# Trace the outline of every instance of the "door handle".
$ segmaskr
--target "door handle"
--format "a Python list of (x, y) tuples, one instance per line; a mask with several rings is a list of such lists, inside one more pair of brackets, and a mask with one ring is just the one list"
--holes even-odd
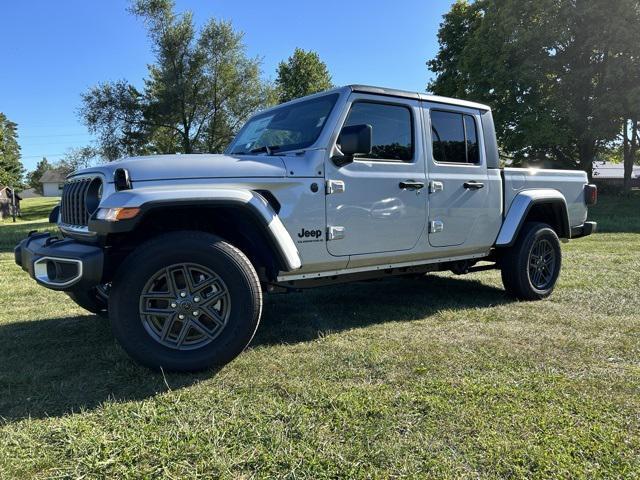
[(419, 190), (423, 188), (424, 188), (425, 184), (424, 183), (411, 180), (405, 180), (407, 181), (403, 181), (399, 182), (399, 189)]
[(470, 189), (475, 190), (480, 189), (484, 187), (484, 183), (473, 181), (468, 181), (470, 182), (465, 182), (463, 185), (465, 189)]

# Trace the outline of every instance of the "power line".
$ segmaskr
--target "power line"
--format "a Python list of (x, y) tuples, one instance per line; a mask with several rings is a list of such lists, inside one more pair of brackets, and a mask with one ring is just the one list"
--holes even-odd
[(67, 134), (58, 134), (36, 135), (20, 135), (17, 137), (22, 138), (39, 138), (60, 137), (64, 137), (85, 136), (92, 136), (92, 134), (88, 133), (69, 133)]
[(78, 123), (62, 125), (58, 123), (34, 123), (20, 122), (16, 122), (19, 129), (24, 128), (54, 128), (52, 127), (59, 128), (76, 128), (83, 125), (79, 121)]
[(23, 142), (19, 142), (22, 148), (31, 147), (43, 146), (48, 145), (70, 145), (76, 142), (70, 140), (68, 141), (58, 142), (45, 142), (37, 143)]
[(65, 153), (56, 153), (54, 154), (49, 153), (45, 154), (33, 155), (26, 156), (22, 156), (19, 158), (24, 159), (34, 158), (51, 157), (57, 157), (64, 156), (67, 154)]

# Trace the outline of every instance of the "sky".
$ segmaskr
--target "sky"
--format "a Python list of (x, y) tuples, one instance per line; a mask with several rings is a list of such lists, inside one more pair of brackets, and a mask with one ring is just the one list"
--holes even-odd
[[(0, 19), (0, 111), (17, 124), (23, 164), (30, 171), (44, 155), (50, 160), (59, 160), (69, 149), (89, 145), (93, 139), (78, 117), (81, 93), (99, 82), (124, 79), (140, 87), (153, 57), (143, 23), (127, 12), (128, 0), (26, 0), (4, 2)], [(201, 26), (211, 17), (232, 21), (235, 29), (243, 32), (248, 55), (261, 57), (264, 78), (274, 80), (278, 63), (290, 56), (296, 47), (316, 51), (327, 65), (335, 85), (361, 83), (423, 92), (431, 75), (424, 63), (437, 52), (437, 31), (443, 15), (450, 7), (452, 0), (323, 0), (319, 1), (291, 0), (176, 0), (176, 11), (192, 10), (196, 24)]]

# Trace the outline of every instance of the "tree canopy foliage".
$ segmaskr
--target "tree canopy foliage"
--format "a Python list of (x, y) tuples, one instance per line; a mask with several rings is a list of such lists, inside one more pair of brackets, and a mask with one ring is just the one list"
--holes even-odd
[(501, 149), (518, 163), (551, 163), (558, 166), (578, 167), (589, 172), (596, 154), (612, 142), (620, 140), (625, 122), (640, 119), (640, 43), (637, 38), (640, 27), (640, 2), (636, 0), (611, 0), (604, 2), (589, 0), (478, 0), (472, 3), (458, 0), (445, 16), (438, 34), (440, 51), (427, 65), (436, 75), (429, 87), (434, 93), (484, 102), (492, 106)]
[(315, 51), (306, 51), (297, 47), (294, 52), (286, 61), (280, 62), (277, 71), (276, 87), (279, 102), (282, 103), (297, 98), (326, 90), (333, 87), (331, 78), (326, 65)]
[(86, 146), (84, 147), (74, 148), (68, 149), (63, 158), (56, 162), (54, 168), (59, 169), (67, 173), (72, 172), (81, 168), (86, 168), (99, 161), (99, 154), (98, 150), (90, 146)]
[(40, 181), (42, 176), (45, 172), (54, 168), (54, 165), (48, 161), (46, 157), (43, 157), (37, 164), (35, 169), (26, 175), (26, 182), (29, 187), (35, 190), (38, 194), (43, 195), (43, 189), (42, 185)]
[(17, 124), (9, 120), (6, 115), (0, 112), (0, 184), (7, 186), (21, 186), (24, 169), (20, 160), (20, 147), (18, 143)]
[(144, 88), (139, 89), (125, 80), (102, 83), (88, 90), (82, 95), (83, 104), (80, 114), (90, 131), (98, 136), (99, 154), (110, 160), (126, 155), (157, 153), (219, 152), (223, 150), (249, 115), (269, 103), (271, 87), (260, 79), (260, 60), (247, 57), (241, 33), (235, 31), (230, 23), (211, 19), (200, 30), (196, 29), (191, 12), (176, 14), (172, 0), (135, 0), (129, 10), (144, 21), (153, 47), (155, 62), (148, 66), (149, 75), (144, 82)]

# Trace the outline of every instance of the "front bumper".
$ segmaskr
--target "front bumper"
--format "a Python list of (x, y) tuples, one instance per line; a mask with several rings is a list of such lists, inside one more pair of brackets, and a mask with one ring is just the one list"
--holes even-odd
[(571, 239), (578, 238), (588, 236), (597, 231), (597, 223), (592, 221), (588, 221), (583, 224), (578, 226), (576, 226), (571, 228)]
[(60, 290), (89, 289), (101, 283), (104, 263), (104, 252), (100, 247), (84, 244), (68, 238), (63, 239), (53, 236), (49, 233), (31, 233), (29, 237), (21, 241), (14, 249), (15, 262), (41, 285), (54, 290)]

